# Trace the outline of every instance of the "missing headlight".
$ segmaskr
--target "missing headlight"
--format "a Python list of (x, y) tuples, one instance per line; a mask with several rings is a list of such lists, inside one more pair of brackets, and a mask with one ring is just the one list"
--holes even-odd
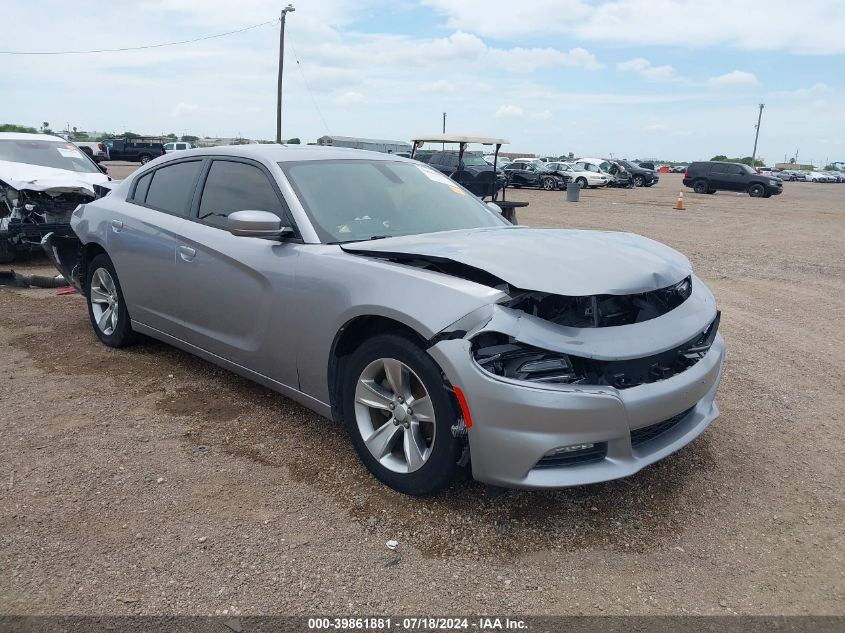
[(492, 332), (484, 332), (473, 340), (473, 356), (478, 365), (491, 374), (513, 379), (540, 383), (573, 384), (583, 380), (583, 376), (576, 372), (568, 356), (522, 344), (503, 334)]

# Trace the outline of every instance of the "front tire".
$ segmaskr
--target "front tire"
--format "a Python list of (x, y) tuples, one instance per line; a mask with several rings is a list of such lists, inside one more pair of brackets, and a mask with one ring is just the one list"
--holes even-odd
[(115, 269), (109, 257), (105, 254), (99, 254), (89, 263), (85, 286), (90, 320), (95, 333), (101, 342), (110, 347), (119, 348), (133, 344), (136, 340), (136, 335), (132, 329), (125, 302)]
[(748, 189), (748, 193), (750, 197), (762, 197), (765, 195), (766, 191), (764, 186), (760, 184), (752, 184)]
[(645, 180), (643, 176), (641, 175), (636, 175), (634, 178), (634, 182), (636, 187), (643, 187), (645, 184)]
[(542, 181), (542, 188), (547, 191), (551, 191), (555, 190), (556, 186), (554, 179), (550, 178), (544, 178)]
[(399, 492), (415, 496), (432, 494), (447, 486), (455, 476), (461, 445), (451, 431), (457, 417), (439, 367), (428, 354), (413, 342), (401, 336), (389, 334), (377, 336), (363, 343), (349, 358), (343, 378), (342, 404), (345, 425), (354, 446), (364, 464), (377, 479)]
[(578, 178), (577, 178), (575, 182), (579, 185), (582, 190), (587, 189), (588, 187), (588, 183), (586, 179), (582, 177)]

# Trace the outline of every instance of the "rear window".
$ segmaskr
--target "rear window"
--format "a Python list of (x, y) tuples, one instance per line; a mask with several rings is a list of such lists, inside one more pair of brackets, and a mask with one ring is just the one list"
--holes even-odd
[(148, 187), (145, 204), (159, 210), (184, 216), (188, 215), (188, 206), (193, 192), (196, 179), (199, 173), (202, 161), (188, 161), (174, 164), (157, 169), (152, 176), (152, 181)]

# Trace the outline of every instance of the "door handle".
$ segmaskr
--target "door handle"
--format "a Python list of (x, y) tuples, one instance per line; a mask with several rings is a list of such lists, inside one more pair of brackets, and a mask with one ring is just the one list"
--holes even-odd
[(180, 245), (177, 249), (182, 260), (188, 262), (193, 261), (196, 254), (196, 250), (192, 248), (185, 246)]
[(116, 232), (120, 232), (123, 228), (123, 222), (118, 220), (113, 220), (112, 219), (111, 224), (112, 229)]

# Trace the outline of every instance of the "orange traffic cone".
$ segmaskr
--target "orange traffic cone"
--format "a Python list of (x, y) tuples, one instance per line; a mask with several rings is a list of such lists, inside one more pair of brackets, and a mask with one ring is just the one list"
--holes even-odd
[(679, 210), (685, 210), (685, 208), (683, 198), (683, 192), (679, 192), (679, 195), (676, 202), (674, 206), (674, 209)]

